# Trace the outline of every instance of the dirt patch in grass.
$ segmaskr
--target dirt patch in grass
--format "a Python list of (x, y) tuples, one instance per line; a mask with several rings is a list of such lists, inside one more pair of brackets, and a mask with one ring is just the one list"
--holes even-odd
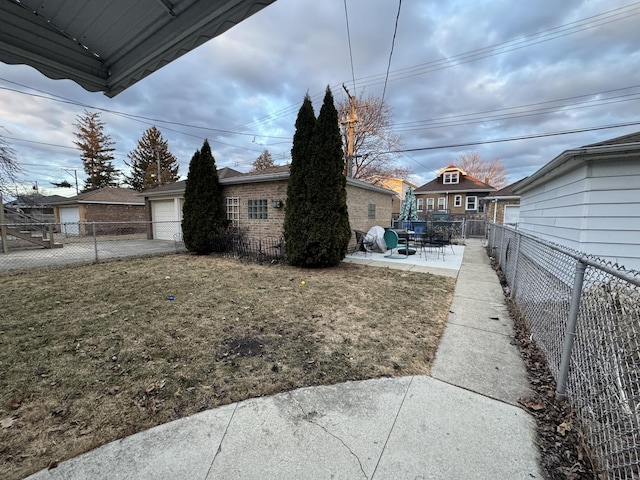
[(267, 395), (300, 387), (387, 376), (428, 374), (448, 313), (454, 286), (453, 279), (424, 274), (346, 264), (330, 269), (304, 270), (283, 266), (259, 266), (216, 257), (181, 255), (0, 275), (3, 302), (0, 314), (0, 467), (6, 479), (16, 479), (129, 434), (197, 412), (252, 397)]

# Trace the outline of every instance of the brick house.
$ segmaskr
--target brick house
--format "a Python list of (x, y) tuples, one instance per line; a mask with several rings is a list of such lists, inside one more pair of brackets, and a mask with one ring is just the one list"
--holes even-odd
[(497, 189), (469, 175), (462, 169), (451, 164), (440, 171), (435, 179), (417, 188), (414, 192), (416, 197), (418, 217), (425, 217), (431, 212), (447, 212), (453, 215), (484, 214), (484, 204), (482, 200)]
[(121, 225), (108, 225), (103, 222), (142, 222), (146, 219), (144, 202), (135, 190), (113, 187), (106, 187), (101, 189), (85, 192), (52, 204), (54, 212), (55, 222), (60, 224), (62, 233), (69, 235), (87, 235), (93, 233), (93, 225), (82, 225), (83, 223), (98, 222), (102, 225), (96, 225), (96, 232), (100, 234), (133, 233), (145, 232), (145, 227), (141, 225), (132, 225), (128, 227)]
[(515, 193), (513, 189), (526, 179), (526, 177), (490, 194), (483, 199), (488, 220), (496, 223), (513, 225), (518, 224), (520, 203), (520, 195)]
[[(231, 169), (219, 169), (218, 174), (226, 206), (227, 216), (234, 226), (250, 237), (279, 237), (283, 235), (283, 228), (289, 171), (289, 164), (255, 172), (241, 173)], [(389, 226), (391, 221), (394, 192), (356, 179), (347, 178), (347, 204), (351, 229), (366, 230), (376, 225)], [(171, 240), (181, 232), (182, 208), (184, 201), (185, 180), (143, 192), (148, 218), (152, 223), (153, 227), (149, 234), (150, 238)]]

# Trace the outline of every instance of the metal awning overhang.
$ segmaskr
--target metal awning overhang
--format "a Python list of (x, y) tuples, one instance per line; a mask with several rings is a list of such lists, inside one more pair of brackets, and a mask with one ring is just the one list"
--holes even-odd
[(174, 60), (232, 27), (276, 0), (19, 0), (0, 0), (0, 61), (9, 64), (25, 64), (34, 67), (49, 78), (73, 80), (87, 90), (104, 92), (107, 96), (112, 97)]

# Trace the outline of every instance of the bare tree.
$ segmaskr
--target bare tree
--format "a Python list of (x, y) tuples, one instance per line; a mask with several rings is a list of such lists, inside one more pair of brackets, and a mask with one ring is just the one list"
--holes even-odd
[(252, 164), (252, 172), (254, 172), (267, 169), (275, 166), (274, 161), (269, 151), (266, 148), (256, 159)]
[[(379, 97), (365, 94), (361, 92), (356, 102), (356, 108), (357, 122), (354, 129), (354, 144), (353, 177), (364, 181), (379, 177), (407, 178), (411, 173), (410, 169), (397, 165), (397, 156), (391, 152), (400, 148), (402, 141), (402, 137), (392, 132), (390, 127), (392, 115), (392, 109)], [(337, 103), (343, 127), (344, 146), (346, 146), (348, 133), (346, 125), (350, 110), (350, 98), (345, 98)]]
[(15, 152), (4, 138), (0, 136), (0, 193), (6, 193), (8, 183), (15, 182), (17, 175), (20, 173), (21, 169), (15, 158)]
[(497, 158), (490, 160), (483, 159), (478, 152), (469, 152), (459, 155), (456, 166), (467, 172), (467, 174), (498, 189), (503, 187), (506, 183), (507, 179), (507, 173), (506, 168), (501, 160)]

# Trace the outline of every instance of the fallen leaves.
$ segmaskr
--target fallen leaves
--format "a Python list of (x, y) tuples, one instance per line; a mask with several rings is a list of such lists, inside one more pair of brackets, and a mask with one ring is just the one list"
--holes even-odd
[(518, 398), (518, 403), (533, 411), (539, 411), (544, 409), (545, 405), (544, 404), (533, 399), (524, 398), (520, 398), (519, 400)]

